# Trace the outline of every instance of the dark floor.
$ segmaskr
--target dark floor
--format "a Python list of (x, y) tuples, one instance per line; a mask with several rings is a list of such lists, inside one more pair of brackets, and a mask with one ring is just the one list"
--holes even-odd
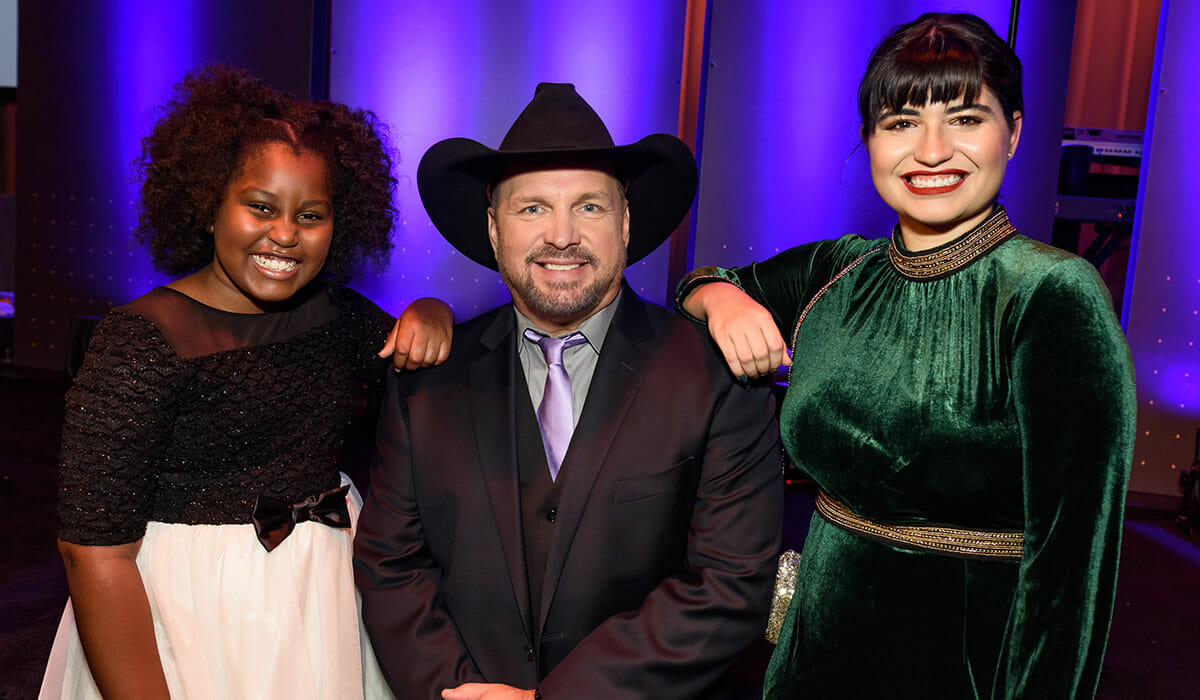
[[(0, 530), (0, 700), (34, 698), (66, 595), (65, 581), (54, 545), (54, 467), (62, 414), (62, 383), (51, 377), (0, 372), (0, 503), (8, 526)], [(1131, 511), (1127, 516), (1115, 614), (1098, 697), (1105, 699), (1169, 699), (1200, 698), (1200, 535), (1186, 535), (1170, 523), (1170, 514), (1151, 511)], [(789, 490), (785, 511), (784, 545), (799, 550), (812, 510), (812, 495), (803, 488)], [(347, 464), (362, 461), (370, 447), (370, 429), (356, 424), (344, 454)], [(758, 673), (769, 649), (765, 644), (745, 661), (744, 673)], [(364, 478), (361, 469), (352, 469), (357, 482)]]
[(34, 698), (66, 596), (65, 577), (55, 548), (54, 521), (56, 435), (62, 424), (61, 384), (0, 379), (0, 502), (5, 510), (6, 527), (0, 528), (0, 699)]

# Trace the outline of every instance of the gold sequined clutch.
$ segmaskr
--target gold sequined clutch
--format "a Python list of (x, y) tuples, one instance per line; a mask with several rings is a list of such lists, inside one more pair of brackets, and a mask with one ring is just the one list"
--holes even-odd
[(791, 600), (795, 591), (798, 568), (801, 555), (795, 551), (788, 549), (780, 555), (778, 565), (773, 597), (765, 635), (766, 639), (773, 644), (777, 643)]

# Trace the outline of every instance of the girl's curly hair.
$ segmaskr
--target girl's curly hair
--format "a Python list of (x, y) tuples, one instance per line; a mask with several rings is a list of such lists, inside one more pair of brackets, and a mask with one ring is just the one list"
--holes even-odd
[(214, 260), (213, 235), (208, 231), (224, 198), (228, 184), (238, 174), (246, 158), (266, 143), (281, 142), (322, 156), (328, 172), (334, 216), (334, 236), (321, 276), (336, 281), (346, 281), (364, 260), (383, 265), (392, 247), (390, 236), (396, 214), (392, 196), (397, 182), (391, 174), (392, 159), (381, 133), (385, 130), (372, 113), (332, 102), (298, 100), (267, 85), (245, 71), (227, 66), (211, 66), (186, 74), (149, 135), (143, 139), (141, 153), (133, 166), (142, 186), (135, 238), (147, 247), (157, 268), (175, 276), (190, 273)]

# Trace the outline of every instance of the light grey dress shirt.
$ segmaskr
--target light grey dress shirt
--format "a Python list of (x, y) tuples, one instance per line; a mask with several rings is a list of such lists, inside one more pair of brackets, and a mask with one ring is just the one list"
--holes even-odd
[[(623, 290), (619, 290), (613, 301), (584, 320), (577, 329), (588, 341), (564, 350), (563, 363), (571, 382), (573, 417), (573, 426), (577, 426), (592, 379), (601, 349)], [(517, 321), (518, 354), (535, 413), (540, 405), (544, 391), (548, 368), (544, 354), (534, 342), (524, 337), (524, 330), (529, 328), (542, 335), (550, 335), (513, 306)]]

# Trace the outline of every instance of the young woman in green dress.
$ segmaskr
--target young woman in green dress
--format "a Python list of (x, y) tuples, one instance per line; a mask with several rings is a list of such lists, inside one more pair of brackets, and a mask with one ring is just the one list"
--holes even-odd
[(997, 199), (1006, 166), (1019, 144), (1022, 121), (1021, 65), (1015, 54), (983, 21), (971, 15), (928, 14), (895, 29), (874, 52), (859, 88), (859, 109), (874, 185), (899, 218), (889, 241), (850, 236), (806, 244), (738, 269), (701, 268), (681, 282), (678, 300), (683, 310), (706, 323), (736, 375), (758, 376), (794, 361), (780, 423), (789, 456), (819, 485), (818, 508), (803, 549), (796, 588), (766, 679), (765, 697), (1076, 698), (1094, 695), (1111, 617), (1124, 501), (1135, 428), (1135, 394), (1130, 355), (1105, 288), (1088, 262), (1018, 234)]

